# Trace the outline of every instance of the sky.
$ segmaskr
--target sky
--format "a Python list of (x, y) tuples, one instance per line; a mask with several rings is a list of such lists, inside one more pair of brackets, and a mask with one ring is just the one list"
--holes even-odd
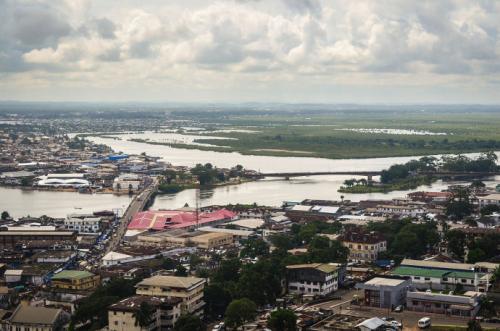
[(500, 1), (404, 0), (395, 1), (281, 0), (184, 0), (180, 1), (156, 0), (0, 0), (0, 100), (41, 101), (240, 102), (335, 103), (453, 103), (500, 104)]

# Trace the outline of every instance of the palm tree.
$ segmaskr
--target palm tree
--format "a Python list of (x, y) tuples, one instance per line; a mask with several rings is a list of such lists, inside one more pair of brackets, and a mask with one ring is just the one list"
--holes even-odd
[(153, 307), (148, 303), (144, 300), (140, 305), (139, 309), (134, 312), (133, 316), (135, 319), (135, 326), (146, 327), (150, 325), (152, 321), (152, 318), (154, 311)]

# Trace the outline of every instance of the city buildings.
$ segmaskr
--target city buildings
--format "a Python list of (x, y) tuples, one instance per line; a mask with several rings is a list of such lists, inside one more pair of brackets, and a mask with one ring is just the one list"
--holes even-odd
[(383, 308), (394, 308), (405, 303), (407, 291), (410, 289), (411, 281), (409, 278), (397, 277), (377, 276), (363, 283), (359, 283), (355, 286), (364, 291), (364, 304), (368, 306)]
[(182, 300), (181, 305), (181, 312), (198, 315), (202, 315), (205, 303), (203, 299), (203, 291), (205, 286), (206, 280), (202, 278), (192, 277), (162, 276), (154, 276), (143, 280), (136, 285), (136, 295), (155, 296), (169, 298), (177, 298)]
[(54, 275), (51, 279), (51, 283), (54, 288), (81, 291), (95, 290), (100, 283), (100, 279), (99, 275), (95, 275), (87, 271), (69, 270), (64, 270)]
[(369, 262), (377, 260), (379, 253), (387, 250), (387, 243), (385, 239), (381, 234), (374, 232), (352, 231), (347, 231), (338, 238), (345, 247), (349, 248), (349, 260), (352, 261)]
[(286, 267), (287, 271), (287, 289), (289, 293), (313, 296), (325, 296), (337, 290), (339, 285), (339, 269), (337, 265), (331, 264), (314, 263), (310, 264), (289, 265)]

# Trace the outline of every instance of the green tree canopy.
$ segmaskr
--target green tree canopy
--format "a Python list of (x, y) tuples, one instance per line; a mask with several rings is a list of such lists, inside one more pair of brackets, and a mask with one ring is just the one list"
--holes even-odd
[(225, 320), (226, 326), (235, 330), (246, 322), (251, 321), (256, 317), (256, 313), (257, 308), (256, 304), (252, 301), (246, 298), (241, 299), (233, 300), (229, 305), (226, 310), (225, 315)]
[(268, 320), (267, 324), (270, 329), (274, 331), (293, 331), (297, 330), (297, 324), (296, 326), (297, 317), (293, 311), (286, 309), (279, 309), (272, 312)]

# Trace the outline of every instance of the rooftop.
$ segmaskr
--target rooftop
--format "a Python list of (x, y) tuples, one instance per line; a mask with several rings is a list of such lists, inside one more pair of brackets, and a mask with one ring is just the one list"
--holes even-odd
[(206, 279), (194, 277), (163, 276), (152, 276), (154, 277), (146, 278), (136, 285), (139, 286), (150, 286), (165, 287), (182, 288), (187, 289), (196, 285), (204, 283)]
[(56, 322), (57, 318), (61, 312), (61, 309), (48, 308), (44, 307), (39, 307), (19, 305), (14, 312), (10, 319), (11, 323), (28, 324), (37, 324), (52, 325)]
[(337, 265), (332, 264), (320, 263), (313, 263), (311, 264), (301, 264), (289, 265), (285, 267), (288, 269), (316, 269), (326, 273), (329, 273), (334, 271), (338, 269)]
[(71, 270), (65, 270), (55, 274), (52, 278), (52, 280), (73, 279), (81, 279), (94, 276), (95, 275), (87, 271)]
[(406, 282), (406, 280), (404, 279), (397, 279), (381, 277), (376, 277), (372, 279), (364, 283), (366, 284), (364, 285), (381, 286), (397, 286)]
[(433, 261), (416, 260), (410, 259), (405, 259), (401, 262), (401, 266), (409, 266), (420, 267), (431, 268), (442, 269), (459, 270), (468, 271), (473, 270), (474, 266), (473, 264), (457, 263), (452, 263)]

